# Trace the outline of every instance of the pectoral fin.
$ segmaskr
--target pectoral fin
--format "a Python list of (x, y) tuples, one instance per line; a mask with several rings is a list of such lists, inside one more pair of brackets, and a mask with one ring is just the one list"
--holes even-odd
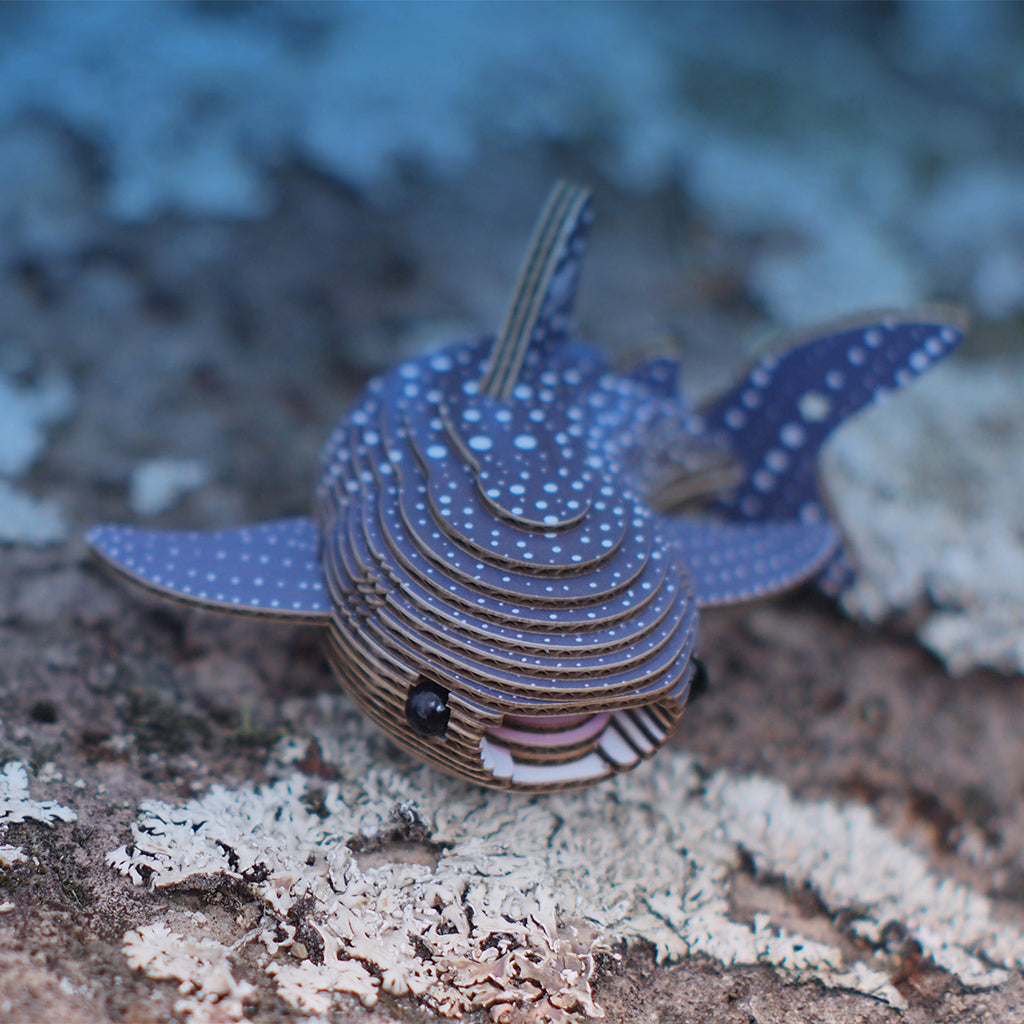
[(788, 589), (814, 576), (824, 568), (836, 550), (838, 543), (837, 531), (827, 522), (805, 523), (794, 520), (736, 524), (681, 520), (675, 520), (675, 540), (691, 572), (698, 606), (705, 607), (742, 602)]
[(86, 538), (95, 554), (109, 567), (152, 592), (187, 604), (220, 611), (323, 624), (329, 620), (331, 610), (322, 573), (320, 555), (320, 531), (312, 518), (296, 517), (239, 528), (211, 532), (154, 530), (107, 524), (92, 528)]

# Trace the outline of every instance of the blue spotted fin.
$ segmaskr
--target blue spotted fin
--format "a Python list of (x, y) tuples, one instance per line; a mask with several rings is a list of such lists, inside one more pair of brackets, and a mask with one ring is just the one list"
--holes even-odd
[(962, 341), (966, 318), (957, 310), (935, 307), (915, 311), (874, 313), (806, 333), (786, 351), (764, 356), (742, 381), (703, 410), (709, 432), (725, 437), (730, 451), (743, 470), (741, 484), (720, 494), (709, 510), (725, 519), (752, 520), (800, 518), (807, 522), (827, 517), (817, 488), (817, 459), (823, 442), (845, 419), (891, 390), (907, 385)]
[(593, 218), (590, 189), (560, 180), (552, 190), (537, 223), (502, 327), (495, 339), (487, 366), (479, 385), (480, 393), (495, 400), (508, 399), (531, 352), (535, 353), (549, 342), (567, 336), (568, 320), (575, 297), (588, 228)]
[(326, 625), (332, 615), (319, 559), (320, 532), (313, 519), (296, 516), (251, 526), (210, 532), (150, 530), (118, 525), (100, 525), (90, 530), (86, 538), (94, 553), (112, 569), (159, 595), (204, 608)]
[(836, 552), (839, 540), (836, 530), (829, 522), (807, 523), (791, 520), (727, 524), (678, 519), (672, 521), (674, 546), (690, 570), (698, 606), (703, 608), (752, 600), (799, 584), (821, 572)]

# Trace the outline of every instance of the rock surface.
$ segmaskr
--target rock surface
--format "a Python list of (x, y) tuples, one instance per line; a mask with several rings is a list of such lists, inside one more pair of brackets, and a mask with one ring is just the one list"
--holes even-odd
[[(1006, 142), (1022, 100), (1016, 9), (949, 4), (817, 17), (800, 28), (768, 8), (736, 26), (699, 7), (674, 16), (614, 7), (588, 36), (569, 12), (565, 91), (546, 72), (521, 88), (518, 128), (505, 138), (488, 127), (507, 102), (495, 89), (544, 64), (514, 31), (495, 37), (504, 64), (474, 53), (478, 90), (447, 77), (411, 120), (362, 117), (363, 146), (343, 147), (346, 118), (402, 105), (417, 75), (376, 77), (373, 59), (330, 70), (336, 54), (390, 36), (365, 8), (338, 7), (337, 23), (303, 22), (305, 6), (267, 6), (259, 16), (206, 6), (107, 9), (63, 35), (47, 10), (9, 5), (0, 12), (0, 376), (18, 397), (0, 412), (0, 459), (9, 461), (0, 507), (0, 849), (0, 1021), (426, 1021), (463, 999), (538, 1020), (598, 1007), (614, 1022), (815, 1020), (925, 1024), (1019, 1020), (1024, 994), (1017, 943), (1024, 928), (1024, 702), (1020, 685), (1020, 395), (1019, 157)], [(130, 591), (88, 562), (80, 531), (98, 520), (133, 520), (132, 475), (143, 465), (175, 467), (134, 503), (158, 525), (205, 528), (307, 511), (319, 445), (370, 371), (457, 334), (494, 329), (539, 201), (559, 173), (595, 182), (600, 215), (579, 303), (582, 331), (619, 359), (664, 346), (683, 355), (686, 386), (703, 394), (726, 382), (771, 329), (842, 303), (945, 294), (984, 314), (961, 362), (836, 437), (829, 479), (863, 574), (845, 602), (859, 622), (812, 592), (703, 617), (701, 646), (712, 690), (685, 715), (674, 748), (632, 778), (582, 796), (528, 801), (468, 792), (408, 763), (347, 710), (312, 631), (198, 615)], [(403, 898), (441, 871), (474, 872), (487, 862), (486, 887), (450, 901), (453, 933), (476, 914), (439, 988), (424, 987), (423, 946), (394, 967), (380, 949), (325, 970), (322, 953), (359, 914), (327, 903), (379, 884), (386, 910), (411, 914)], [(553, 819), (560, 819), (564, 882), (495, 910), (489, 900), (537, 881)], [(567, 823), (595, 827), (609, 886), (585, 878)], [(268, 809), (307, 829), (267, 827), (256, 855), (240, 809)], [(128, 86), (140, 80), (160, 116), (136, 120)], [(444, 814), (459, 799), (474, 804), (478, 831)], [(514, 931), (486, 933), (486, 912)], [(952, 679), (919, 637), (961, 674)], [(407, 46), (413, 22), (390, 25)], [(507, 981), (524, 982), (520, 1009)]]

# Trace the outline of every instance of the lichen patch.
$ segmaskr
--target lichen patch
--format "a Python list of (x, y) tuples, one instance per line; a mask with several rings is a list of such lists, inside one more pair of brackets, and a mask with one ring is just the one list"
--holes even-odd
[(825, 455), (823, 472), (858, 573), (854, 584), (843, 596), (843, 606), (852, 614), (877, 622), (904, 611), (928, 610), (917, 637), (956, 674), (984, 665), (1013, 675), (1024, 672), (1024, 414), (1020, 400), (1020, 381), (1024, 365), (1017, 357), (939, 367), (895, 404), (884, 403), (839, 432)]
[(129, 932), (124, 936), (124, 952), (129, 964), (156, 979), (177, 981), (182, 998), (175, 1003), (175, 1010), (193, 1024), (214, 1024), (221, 1021), (242, 1021), (246, 1019), (244, 1003), (256, 991), (250, 983), (235, 979), (230, 961), (231, 950), (219, 942), (178, 935), (162, 923), (154, 923)]
[(22, 762), (12, 761), (4, 765), (0, 772), (0, 826), (32, 820), (51, 826), (58, 821), (70, 822), (76, 820), (77, 816), (74, 811), (51, 800), (35, 800), (30, 796), (27, 770)]
[[(531, 796), (485, 791), (405, 760), (352, 715), (317, 738), (325, 759), (338, 767), (338, 778), (328, 781), (291, 774), (265, 787), (215, 788), (201, 798), (179, 806), (154, 801), (144, 804), (129, 846), (111, 852), (107, 862), (139, 884), (165, 889), (200, 875), (225, 877), (248, 890), (263, 912), (253, 936), (263, 968), (284, 1001), (309, 1012), (324, 1013), (337, 993), (351, 993), (371, 1007), (381, 994), (412, 995), (447, 1017), (485, 1008), (497, 1022), (558, 1021), (603, 1014), (592, 993), (595, 955), (623, 941), (653, 943), (660, 960), (703, 954), (727, 964), (768, 964), (793, 978), (855, 989), (900, 1006), (903, 1000), (891, 981), (899, 963), (884, 950), (883, 931), (894, 922), (938, 965), (972, 985), (994, 985), (1024, 962), (1024, 935), (994, 920), (987, 897), (931, 871), (922, 856), (895, 839), (864, 806), (798, 799), (779, 782), (720, 771), (707, 776), (687, 755), (669, 752), (633, 772), (582, 792)], [(730, 899), (732, 877), (752, 862), (756, 874), (811, 890), (852, 941), (842, 949), (757, 912), (750, 921), (735, 919)], [(304, 743), (290, 740), (277, 748), (277, 765), (301, 760)], [(432, 857), (386, 858), (406, 842), (429, 849)]]

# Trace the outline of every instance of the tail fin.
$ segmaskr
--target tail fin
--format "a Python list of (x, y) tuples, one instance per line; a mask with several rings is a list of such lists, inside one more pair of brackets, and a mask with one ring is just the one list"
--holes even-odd
[[(890, 391), (905, 386), (954, 349), (964, 336), (967, 318), (955, 308), (926, 308), (916, 311), (869, 314), (803, 335), (784, 353), (763, 357), (740, 383), (707, 407), (703, 414), (710, 431), (724, 437), (742, 472), (740, 484), (720, 494), (708, 510), (726, 520), (749, 521), (798, 518), (806, 523), (825, 522), (829, 515), (818, 489), (817, 461), (823, 443), (843, 421)], [(819, 586), (825, 593), (837, 594), (852, 581), (853, 570), (841, 546), (816, 577)]]
[(889, 391), (905, 386), (950, 352), (963, 339), (966, 318), (953, 309), (927, 308), (919, 311), (875, 313), (814, 331), (809, 340), (799, 341), (783, 353), (764, 356), (741, 382), (703, 410), (709, 432), (722, 435), (743, 472), (740, 484), (719, 496), (710, 509), (727, 520), (750, 520), (798, 518), (813, 522), (826, 516), (817, 487), (817, 459), (823, 443), (842, 422)]

